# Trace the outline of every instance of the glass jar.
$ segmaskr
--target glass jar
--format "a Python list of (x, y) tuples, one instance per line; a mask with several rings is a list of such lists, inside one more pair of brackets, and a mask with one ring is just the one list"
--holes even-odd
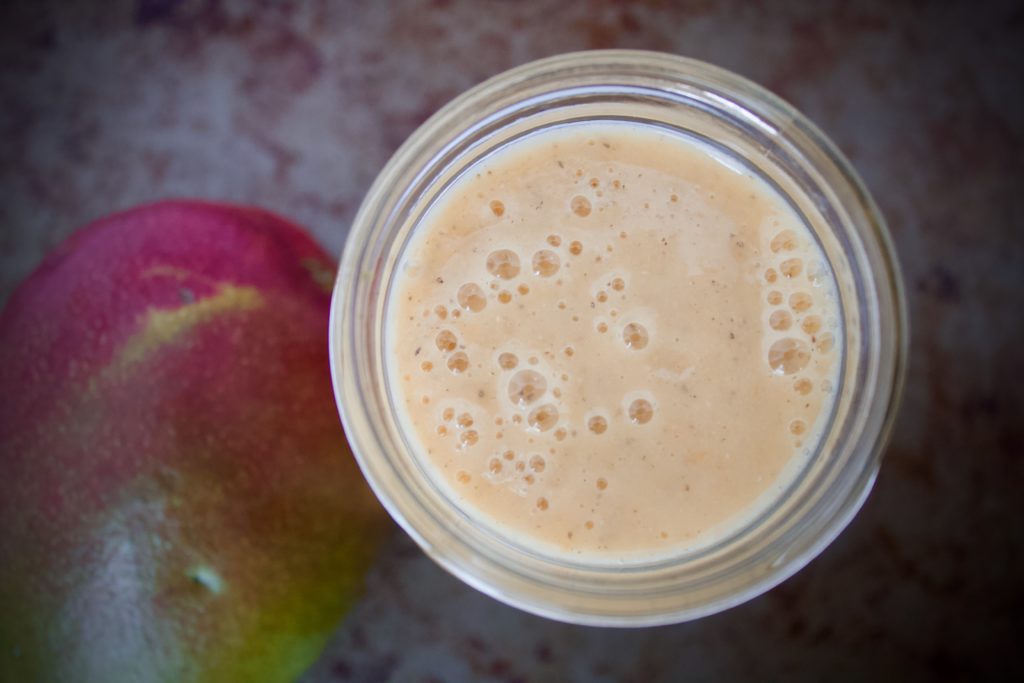
[[(372, 488), (393, 517), (433, 559), (466, 583), (501, 601), (549, 618), (590, 625), (637, 626), (679, 622), (714, 613), (755, 597), (789, 577), (822, 551), (852, 519), (871, 489), (898, 401), (906, 364), (907, 326), (901, 280), (891, 241), (879, 211), (856, 173), (830, 140), (795, 109), (755, 84), (709, 64), (664, 54), (634, 51), (596, 51), (552, 57), (508, 71), (459, 96), (422, 125), (393, 156), (369, 191), (349, 234), (334, 293), (330, 329), (330, 353), (336, 398), (355, 455)], [(702, 548), (656, 560), (616, 564), (552, 557), (501, 538), (454, 503), (431, 478), (398, 425), (386, 379), (383, 313), (400, 255), (421, 216), (462, 171), (495, 150), (542, 128), (589, 120), (618, 120), (669, 128), (707, 142), (761, 177), (785, 197), (817, 238), (837, 278), (844, 342), (835, 409), (813, 457), (777, 500), (748, 524)]]

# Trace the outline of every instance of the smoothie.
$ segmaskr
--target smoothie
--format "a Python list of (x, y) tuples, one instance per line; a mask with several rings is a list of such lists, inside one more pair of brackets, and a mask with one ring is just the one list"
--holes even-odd
[(464, 172), (420, 219), (404, 249), (385, 307), (388, 389), (411, 452), (441, 489), (468, 515), (521, 544), (549, 553), (617, 561), (660, 557), (697, 548), (746, 523), (778, 498), (812, 455), (830, 417), (840, 365), (842, 332), (834, 277), (813, 235), (781, 196), (744, 167), (704, 143), (641, 124), (589, 122), (545, 130), (503, 148)]

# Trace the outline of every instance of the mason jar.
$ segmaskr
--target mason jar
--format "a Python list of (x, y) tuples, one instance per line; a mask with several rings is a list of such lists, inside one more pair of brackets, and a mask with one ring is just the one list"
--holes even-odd
[[(768, 91), (732, 73), (698, 61), (658, 53), (614, 50), (567, 54), (534, 62), (494, 77), (456, 98), (415, 131), (385, 166), (368, 193), (349, 233), (334, 291), (330, 329), (331, 370), (339, 410), (359, 465), (382, 504), (431, 558), (466, 583), (503, 602), (545, 617), (582, 624), (631, 627), (679, 622), (711, 614), (753, 598), (788, 578), (821, 552), (851, 520), (872, 488), (897, 406), (905, 370), (908, 336), (904, 298), (897, 260), (884, 221), (862, 181), (833, 143), (798, 111)], [(395, 286), (398, 264), (421, 218), (465, 171), (490, 154), (544, 129), (588, 121), (620, 121), (667, 130), (706, 142), (778, 191), (816, 238), (837, 280), (841, 358), (834, 404), (814, 453), (782, 493), (750, 521), (708, 544), (653, 558), (616, 562), (551, 554), (505, 535), (449, 495), (417, 454), (414, 435), (403, 432), (388, 383), (389, 356), (384, 333), (387, 298)]]

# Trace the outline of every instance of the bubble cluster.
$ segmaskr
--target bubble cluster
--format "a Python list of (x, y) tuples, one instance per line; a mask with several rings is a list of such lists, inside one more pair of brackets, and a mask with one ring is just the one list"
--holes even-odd
[[(773, 236), (769, 242), (770, 251), (779, 255), (780, 261), (765, 270), (764, 278), (767, 283), (775, 283), (781, 289), (773, 289), (765, 296), (770, 305), (787, 307), (771, 311), (767, 319), (768, 326), (775, 332), (785, 333), (796, 327), (798, 332), (802, 332), (805, 338), (789, 336), (773, 340), (768, 353), (769, 366), (774, 372), (785, 375), (791, 375), (807, 367), (810, 362), (812, 353), (826, 354), (834, 347), (834, 336), (829, 332), (822, 332), (824, 324), (820, 316), (811, 312), (815, 305), (814, 295), (800, 288), (800, 282), (802, 273), (813, 287), (820, 287), (828, 276), (828, 269), (819, 259), (811, 259), (805, 263), (803, 259), (785, 254), (801, 248), (800, 240), (793, 230), (781, 230)], [(813, 390), (813, 384), (808, 378), (796, 378), (792, 390), (801, 395), (807, 395)], [(780, 273), (784, 280), (779, 280)]]

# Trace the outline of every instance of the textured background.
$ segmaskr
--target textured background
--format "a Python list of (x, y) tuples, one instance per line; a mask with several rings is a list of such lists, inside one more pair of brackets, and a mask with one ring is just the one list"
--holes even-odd
[(718, 2), (217, 2), (213, 0), (118, 0), (110, 2), (2, 2), (0, 22), (0, 301), (71, 229), (102, 214), (161, 196), (195, 196), (261, 204), (305, 223), (333, 252), (339, 252), (359, 201), (387, 157), (430, 113), (465, 88), (508, 67), (557, 52), (602, 47), (650, 48), (701, 58), (736, 71), (776, 91), (818, 122), (854, 161), (888, 217), (905, 271), (913, 329), (909, 388), (876, 490), (848, 532), (798, 576), (753, 602), (695, 623), (632, 632), (572, 627), (525, 615), (477, 594), (444, 573), (397, 533), (369, 577), (369, 591), (306, 681), (468, 681), (893, 680), (975, 679), (1020, 669), (1024, 526), (1024, 365), (1021, 294), (1024, 290), (1024, 67), (1024, 5), (1018, 3)]

